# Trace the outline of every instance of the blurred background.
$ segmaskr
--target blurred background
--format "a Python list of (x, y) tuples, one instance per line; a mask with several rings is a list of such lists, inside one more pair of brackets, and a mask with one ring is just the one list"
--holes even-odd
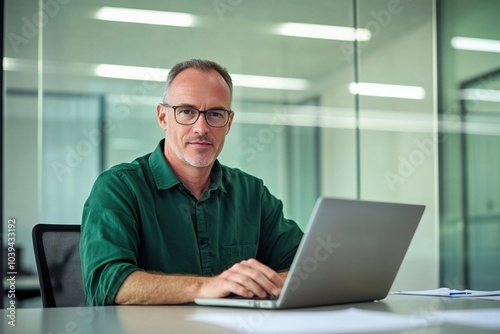
[(426, 211), (392, 289), (428, 289), (440, 287), (482, 289), (500, 289), (500, 56), (500, 2), (492, 0), (216, 0), (205, 1), (155, 0), (3, 0), (3, 218), (3, 249), (7, 243), (7, 224), (10, 218), (16, 220), (16, 246), (18, 250), (18, 307), (40, 306), (30, 229), (37, 223), (80, 224), (83, 204), (98, 173), (118, 163), (127, 162), (152, 151), (164, 136), (156, 121), (156, 105), (161, 101), (168, 69), (181, 60), (204, 57), (224, 65), (233, 76), (235, 119), (219, 161), (261, 177), (275, 195), (283, 200), (286, 215), (304, 228), (318, 196), (425, 204)]

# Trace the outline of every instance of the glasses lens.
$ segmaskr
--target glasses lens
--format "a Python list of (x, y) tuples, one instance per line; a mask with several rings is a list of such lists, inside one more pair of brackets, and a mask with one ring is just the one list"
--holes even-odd
[[(198, 119), (200, 111), (198, 109), (189, 107), (177, 106), (174, 110), (175, 114), (175, 118), (178, 123), (185, 125), (190, 125), (195, 123)], [(213, 127), (221, 127), (225, 126), (228, 122), (229, 118), (229, 112), (225, 110), (221, 110), (213, 109), (215, 110), (202, 111), (205, 115), (206, 120), (209, 125)]]
[(206, 119), (208, 124), (214, 127), (221, 127), (226, 125), (228, 121), (229, 117), (229, 113), (225, 110), (208, 110), (210, 111), (206, 111)]
[(199, 112), (197, 109), (186, 107), (177, 107), (175, 110), (175, 117), (177, 121), (181, 124), (190, 125), (188, 124), (193, 124), (197, 120)]

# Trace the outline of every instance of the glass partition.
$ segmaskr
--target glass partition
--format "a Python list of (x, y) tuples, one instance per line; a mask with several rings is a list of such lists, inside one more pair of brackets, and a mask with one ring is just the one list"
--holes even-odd
[(360, 195), (363, 199), (422, 204), (426, 206), (424, 214), (393, 288), (403, 290), (409, 285), (423, 288), (437, 284), (438, 266), (436, 217), (438, 208), (437, 197), (437, 177), (435, 171), (437, 164), (437, 141), (435, 123), (435, 100), (434, 83), (435, 73), (433, 1), (401, 1), (367, 0), (358, 2), (359, 27), (369, 27), (373, 36), (368, 45), (360, 44), (358, 60), (358, 84), (350, 89), (358, 91), (359, 134), (359, 169)]
[(500, 277), (500, 269), (498, 265), (500, 261), (500, 173), (500, 115), (500, 62), (497, 70), (462, 83), (460, 89), (462, 93), (462, 116), (466, 126), (466, 131), (462, 136), (461, 146), (464, 164), (464, 176), (462, 184), (464, 191), (462, 211), (464, 216), (464, 251), (466, 266), (464, 281), (469, 286), (485, 290), (496, 290), (499, 285)]
[(441, 57), (440, 68), (440, 89), (442, 93), (439, 106), (441, 126), (439, 184), (441, 209), (440, 214), (440, 270), (441, 284), (457, 288), (467, 288), (481, 290), (496, 290), (500, 288), (500, 269), (498, 265), (500, 258), (500, 181), (498, 173), (500, 158), (499, 142), (500, 134), (500, 57), (500, 33), (497, 14), (500, 10), (498, 1), (486, 1), (476, 2), (447, 0), (440, 2), (438, 19), (441, 23), (439, 43)]

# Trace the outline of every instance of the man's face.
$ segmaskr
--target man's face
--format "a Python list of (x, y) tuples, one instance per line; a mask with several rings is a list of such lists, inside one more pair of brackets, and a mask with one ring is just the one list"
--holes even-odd
[[(175, 122), (174, 109), (159, 105), (157, 111), (159, 124), (166, 131), (165, 144), (165, 154), (170, 163), (176, 166), (188, 165), (196, 167), (204, 167), (211, 166), (222, 150), (225, 138), (231, 126), (234, 113), (231, 114), (227, 125), (220, 128), (215, 128), (208, 125), (202, 113), (194, 125), (182, 125)], [(230, 110), (231, 102), (231, 95), (229, 87), (217, 71), (204, 72), (194, 69), (187, 69), (177, 75), (170, 86), (167, 103), (171, 106), (185, 106), (194, 107), (200, 110), (206, 110), (216, 108)]]

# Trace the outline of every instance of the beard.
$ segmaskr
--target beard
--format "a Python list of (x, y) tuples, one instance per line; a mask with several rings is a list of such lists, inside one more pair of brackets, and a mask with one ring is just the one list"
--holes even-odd
[[(166, 144), (170, 146), (171, 149), (177, 157), (178, 159), (191, 166), (196, 167), (206, 167), (211, 165), (216, 159), (221, 151), (215, 152), (210, 152), (214, 146), (209, 146), (206, 148), (202, 148), (194, 149), (195, 153), (193, 155), (186, 149), (181, 148), (173, 143), (166, 140)], [(199, 136), (194, 136), (187, 138), (186, 143), (195, 142), (197, 141), (209, 143), (213, 145), (213, 140), (204, 134)]]

